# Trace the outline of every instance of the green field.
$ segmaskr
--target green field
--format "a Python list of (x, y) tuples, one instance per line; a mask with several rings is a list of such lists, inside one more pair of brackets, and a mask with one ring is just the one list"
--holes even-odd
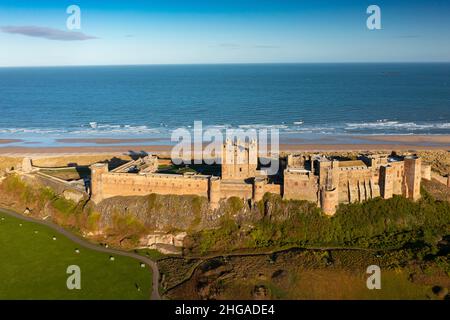
[(241, 299), (252, 299), (252, 290), (257, 285), (262, 285), (268, 288), (272, 299), (317, 300), (396, 300), (400, 299), (409, 300), (419, 300), (438, 299), (433, 293), (431, 287), (412, 283), (407, 278), (407, 273), (400, 269), (397, 271), (390, 270), (382, 272), (382, 286), (380, 290), (371, 290), (367, 289), (366, 284), (367, 275), (362, 272), (343, 270), (338, 270), (317, 269), (313, 270), (299, 270), (291, 274), (285, 279), (276, 283), (271, 280), (262, 281), (256, 279), (244, 281), (235, 281), (223, 290), (223, 295), (219, 298), (230, 299), (237, 296)]
[[(139, 261), (128, 257), (114, 256), (114, 261), (110, 260), (110, 254), (97, 252), (82, 247), (47, 227), (14, 218), (0, 212), (0, 299), (150, 299), (152, 279), (149, 267), (142, 268)], [(71, 265), (78, 265), (81, 270), (81, 290), (68, 290), (66, 284), (67, 279), (70, 275), (66, 273), (67, 267)], [(74, 252), (79, 248), (79, 253)]]

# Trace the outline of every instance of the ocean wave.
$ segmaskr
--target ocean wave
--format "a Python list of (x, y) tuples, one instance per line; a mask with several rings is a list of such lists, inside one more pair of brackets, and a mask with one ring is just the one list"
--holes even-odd
[(67, 131), (69, 130), (61, 129), (41, 128), (1, 128), (0, 130), (0, 134), (52, 134), (61, 134), (69, 132)]
[[(300, 124), (242, 124), (238, 125), (224, 124), (203, 124), (203, 130), (214, 129), (222, 132), (228, 129), (254, 130), (267, 129), (278, 129), (280, 133), (291, 134), (409, 134), (413, 133), (430, 134), (446, 134), (450, 133), (450, 122), (405, 122), (384, 119), (370, 122), (347, 122), (323, 124), (310, 124), (306, 123)], [(107, 124), (94, 122), (90, 122), (83, 125), (64, 128), (0, 128), (0, 135), (9, 137), (26, 136), (55, 136), (59, 137), (72, 136), (80, 137), (87, 136), (114, 136), (118, 137), (129, 136), (170, 136), (171, 132), (178, 127), (170, 127), (164, 124), (157, 126), (122, 124)], [(194, 132), (194, 125), (179, 126), (189, 131)]]
[(84, 135), (91, 135), (124, 134), (155, 134), (162, 133), (160, 128), (153, 128), (146, 126), (119, 125), (99, 124), (91, 122), (89, 125), (85, 125), (73, 128), (0, 128), (0, 134), (9, 135)]
[(424, 122), (420, 123), (414, 122), (406, 122), (383, 120), (377, 120), (379, 121), (372, 122), (350, 123), (346, 123), (345, 130), (359, 130), (361, 129), (378, 130), (412, 131), (429, 130), (431, 131), (436, 130), (441, 130), (450, 129), (450, 123), (448, 122), (435, 123), (429, 122)]
[(265, 124), (244, 124), (242, 125), (241, 125), (236, 126), (240, 129), (246, 129), (244, 130), (253, 129), (257, 129), (255, 130), (264, 129), (277, 129), (282, 130), (287, 129), (290, 127), (288, 125), (284, 124), (271, 124), (273, 125)]

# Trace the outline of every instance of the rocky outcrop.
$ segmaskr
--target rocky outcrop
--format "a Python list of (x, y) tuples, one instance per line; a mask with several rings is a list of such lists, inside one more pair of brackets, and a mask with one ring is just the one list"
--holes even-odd
[(62, 195), (65, 199), (70, 200), (76, 203), (80, 202), (84, 197), (83, 193), (67, 189), (62, 192)]
[(166, 244), (175, 246), (179, 247), (183, 246), (183, 241), (187, 234), (186, 232), (182, 232), (173, 234), (169, 233), (155, 232), (157, 233), (154, 233), (148, 234), (143, 237), (141, 237), (140, 241), (140, 245), (151, 248), (155, 245), (158, 244)]
[(186, 232), (172, 233), (155, 232), (155, 233), (148, 234), (140, 238), (139, 243), (140, 248), (146, 248), (155, 249), (165, 254), (180, 254), (183, 246), (183, 241), (187, 234)]

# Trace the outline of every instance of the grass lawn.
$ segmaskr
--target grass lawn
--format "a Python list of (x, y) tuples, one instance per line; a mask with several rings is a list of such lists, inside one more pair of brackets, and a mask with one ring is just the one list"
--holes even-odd
[[(128, 257), (116, 256), (114, 261), (110, 261), (110, 254), (96, 252), (80, 246), (58, 233), (47, 227), (13, 218), (0, 212), (0, 299), (150, 299), (152, 281), (151, 272), (148, 267), (142, 268), (139, 261)], [(70, 275), (66, 273), (67, 267), (71, 265), (78, 265), (81, 270), (81, 290), (68, 290), (66, 284), (67, 279)], [(79, 253), (74, 252), (79, 248)]]
[(155, 261), (158, 261), (167, 257), (169, 256), (162, 253), (157, 250), (153, 249), (138, 249), (134, 251), (136, 252), (136, 253), (149, 258)]
[(60, 179), (69, 181), (70, 180), (77, 180), (88, 177), (90, 174), (90, 169), (87, 167), (70, 167), (62, 169), (56, 170), (44, 169), (40, 171), (43, 173)]

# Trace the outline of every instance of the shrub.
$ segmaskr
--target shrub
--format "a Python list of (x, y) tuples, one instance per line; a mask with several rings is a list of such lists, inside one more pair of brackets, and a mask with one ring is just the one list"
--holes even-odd
[[(436, 200), (429, 195), (424, 196), (422, 200), (414, 202), (399, 195), (387, 200), (377, 198), (361, 203), (354, 203), (339, 206), (336, 215), (329, 217), (323, 214), (316, 204), (304, 201), (282, 200), (279, 196), (266, 194), (253, 210), (257, 210), (263, 218), (255, 222), (253, 227), (242, 239), (242, 232), (236, 224), (222, 223), (218, 230), (201, 232), (199, 239), (203, 250), (210, 249), (214, 250), (220, 246), (224, 246), (228, 244), (228, 248), (235, 247), (238, 237), (241, 241), (241, 246), (254, 247), (282, 247), (287, 245), (304, 246), (323, 246), (378, 248), (380, 249), (409, 247), (418, 249), (423, 247), (434, 248), (442, 237), (450, 233), (450, 203)], [(234, 212), (242, 207), (242, 201), (231, 198), (227, 201)], [(434, 254), (436, 250), (427, 251), (427, 255)]]

